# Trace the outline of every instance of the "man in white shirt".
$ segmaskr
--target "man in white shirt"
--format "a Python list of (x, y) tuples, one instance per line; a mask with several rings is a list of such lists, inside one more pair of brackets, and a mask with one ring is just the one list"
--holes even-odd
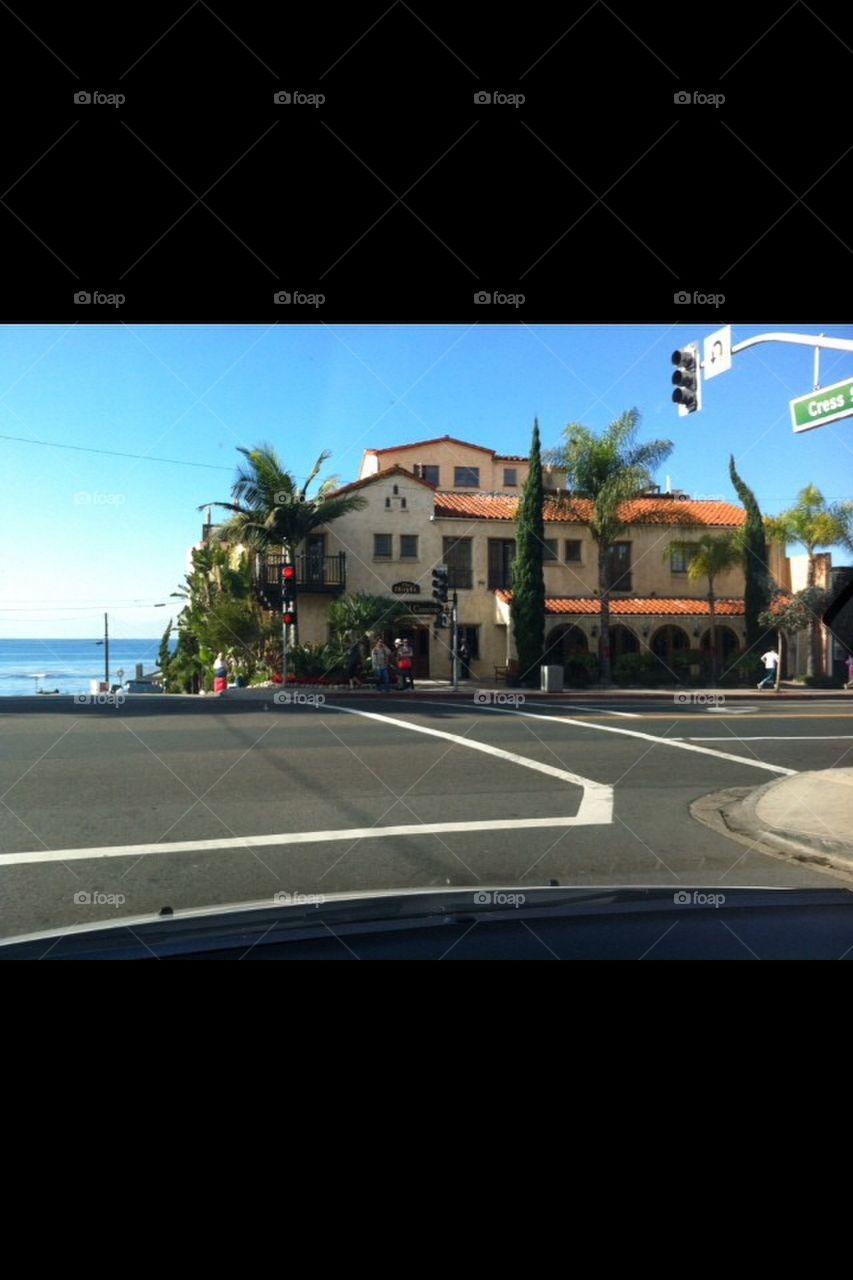
[(770, 650), (763, 654), (761, 659), (767, 670), (765, 677), (756, 687), (759, 689), (775, 687), (777, 669), (779, 662), (779, 653), (775, 650)]

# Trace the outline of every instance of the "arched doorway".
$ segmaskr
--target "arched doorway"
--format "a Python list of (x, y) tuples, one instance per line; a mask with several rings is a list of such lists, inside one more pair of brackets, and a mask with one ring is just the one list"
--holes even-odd
[(610, 641), (611, 661), (615, 662), (621, 655), (637, 653), (640, 647), (639, 639), (634, 631), (622, 624), (617, 624), (609, 628)]
[(546, 637), (546, 644), (544, 660), (545, 665), (549, 664), (566, 666), (572, 660), (589, 652), (587, 636), (581, 628), (573, 624), (559, 624)]
[[(717, 657), (724, 667), (728, 667), (736, 658), (740, 648), (739, 636), (728, 626), (717, 624), (716, 629)], [(701, 650), (709, 655), (711, 650), (711, 631), (710, 627), (701, 635), (700, 646)]]
[(650, 647), (652, 652), (658, 659), (661, 666), (673, 680), (677, 679), (690, 647), (690, 639), (686, 631), (678, 626), (670, 624), (658, 628), (652, 637)]

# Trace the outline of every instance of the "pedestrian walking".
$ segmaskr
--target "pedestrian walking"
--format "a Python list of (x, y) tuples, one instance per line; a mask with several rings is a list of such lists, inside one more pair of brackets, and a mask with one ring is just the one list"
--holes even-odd
[(395, 646), (398, 672), (400, 673), (400, 687), (404, 689), (408, 688), (414, 691), (413, 672), (413, 662), (414, 652), (408, 640), (402, 638), (395, 641)]
[(389, 667), (391, 652), (380, 636), (372, 647), (371, 656), (373, 670), (376, 676), (377, 690), (390, 688)]
[(757, 686), (758, 690), (766, 688), (774, 687), (776, 683), (776, 677), (779, 660), (779, 655), (777, 651), (771, 649), (762, 655), (761, 659), (766, 668), (766, 674), (763, 680)]
[(844, 688), (848, 689), (853, 688), (853, 652), (848, 654), (846, 662), (848, 678)]
[(360, 673), (362, 660), (362, 648), (360, 639), (355, 639), (351, 645), (347, 653), (346, 664), (346, 674), (349, 681), (350, 689), (361, 687)]
[(217, 654), (214, 664), (214, 693), (219, 696), (226, 691), (228, 686), (227, 675), (227, 664), (222, 652)]

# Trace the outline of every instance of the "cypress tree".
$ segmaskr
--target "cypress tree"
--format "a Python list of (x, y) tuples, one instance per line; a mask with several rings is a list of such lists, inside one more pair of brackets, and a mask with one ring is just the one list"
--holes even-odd
[(543, 566), (544, 534), (543, 502), (544, 498), (538, 418), (534, 422), (528, 472), (518, 512), (516, 557), (513, 566), (513, 593), (511, 613), (514, 640), (518, 654), (520, 678), (523, 684), (534, 686), (538, 684), (545, 639), (545, 592)]
[(747, 514), (743, 534), (745, 586), (744, 596), (746, 649), (751, 649), (769, 634), (759, 620), (759, 614), (770, 607), (771, 587), (764, 522), (756, 499), (752, 491), (743, 481), (736, 470), (734, 456), (730, 455), (730, 479)]

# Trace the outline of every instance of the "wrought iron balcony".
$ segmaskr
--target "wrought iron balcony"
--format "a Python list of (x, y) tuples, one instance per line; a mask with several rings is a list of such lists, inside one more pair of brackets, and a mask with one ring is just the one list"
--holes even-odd
[[(337, 594), (346, 591), (346, 554), (342, 552), (336, 555), (322, 556), (303, 554), (295, 557), (297, 591), (303, 593)], [(281, 600), (281, 580), (283, 557), (268, 555), (265, 560), (260, 556), (256, 558), (256, 579), (258, 588), (273, 608), (279, 607)]]

